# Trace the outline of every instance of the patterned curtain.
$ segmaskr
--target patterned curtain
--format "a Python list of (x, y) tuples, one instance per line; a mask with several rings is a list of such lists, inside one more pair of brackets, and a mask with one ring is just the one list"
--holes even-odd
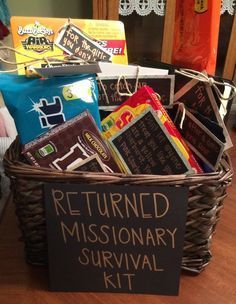
[[(160, 16), (164, 16), (165, 14), (165, 8), (166, 0), (120, 0), (119, 3), (119, 14), (123, 16), (131, 15), (134, 11), (135, 12), (139, 15), (144, 16), (146, 16), (153, 12)], [(231, 15), (235, 14), (235, 12), (236, 0), (222, 0), (221, 13), (222, 14), (227, 13)]]

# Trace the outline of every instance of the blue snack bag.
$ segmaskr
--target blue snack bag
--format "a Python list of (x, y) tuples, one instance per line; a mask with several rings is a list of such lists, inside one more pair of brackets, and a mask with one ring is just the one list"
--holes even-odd
[(100, 118), (98, 106), (98, 90), (95, 75), (89, 75), (54, 77), (45, 79), (35, 78), (28, 78), (24, 76), (20, 76), (11, 74), (0, 74), (0, 90), (3, 96), (5, 104), (15, 121), (16, 127), (20, 138), (21, 144), (25, 144), (33, 140), (55, 126), (76, 116), (86, 110), (89, 110), (100, 130), (101, 129)]

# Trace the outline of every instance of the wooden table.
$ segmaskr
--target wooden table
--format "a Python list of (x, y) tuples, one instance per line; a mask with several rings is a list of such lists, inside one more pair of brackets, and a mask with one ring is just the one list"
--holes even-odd
[[(228, 191), (228, 196), (225, 200), (224, 208), (221, 212), (221, 219), (217, 227), (215, 237), (214, 235), (212, 249), (213, 257), (207, 268), (199, 276), (193, 276), (182, 274), (180, 284), (180, 292), (178, 297), (157, 296), (149, 295), (138, 295), (94, 293), (70, 293), (48, 292), (48, 276), (47, 269), (40, 267), (34, 267), (26, 264), (24, 258), (24, 251), (23, 244), (19, 242), (20, 232), (17, 226), (17, 220), (14, 214), (14, 207), (13, 203), (9, 201), (0, 226), (0, 304), (7, 304), (75, 304), (80, 303), (106, 304), (110, 303), (117, 304), (127, 303), (132, 304), (144, 303), (151, 304), (198, 304), (202, 303), (207, 304), (236, 304), (236, 298), (236, 200), (236, 182), (234, 178), (233, 184)], [(230, 150), (234, 168), (236, 168), (236, 149), (235, 147)], [(232, 132), (232, 138), (234, 143), (236, 143), (236, 131)]]

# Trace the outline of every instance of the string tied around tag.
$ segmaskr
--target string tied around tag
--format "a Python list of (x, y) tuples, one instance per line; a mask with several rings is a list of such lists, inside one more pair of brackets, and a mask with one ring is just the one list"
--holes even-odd
[[(221, 82), (216, 80), (212, 77), (209, 77), (206, 73), (197, 71), (190, 69), (184, 68), (182, 68), (178, 70), (176, 68), (175, 73), (188, 77), (192, 79), (195, 79), (202, 82), (207, 83), (214, 88), (217, 95), (221, 100), (229, 100), (233, 99), (236, 95), (236, 88), (234, 85), (227, 82)], [(229, 97), (226, 98), (221, 92), (217, 85), (225, 87), (226, 86), (230, 87), (232, 90)]]
[(97, 79), (99, 82), (103, 91), (106, 101), (107, 104), (109, 105), (110, 104), (108, 96), (104, 85), (101, 78), (100, 78), (98, 74), (97, 75)]
[(23, 61), (19, 62), (7, 60), (0, 56), (0, 62), (2, 62), (9, 65), (13, 65), (17, 67), (14, 69), (8, 69), (1, 71), (0, 72), (1, 73), (7, 73), (16, 72), (19, 70), (24, 69), (31, 66), (33, 64), (35, 64), (42, 61), (46, 62), (48, 66), (51, 66), (51, 62), (55, 61), (57, 62), (66, 63), (70, 62), (71, 63), (84, 64), (88, 64), (94, 62), (92, 61), (87, 61), (76, 56), (76, 54), (68, 55), (63, 54), (53, 55), (47, 56), (42, 58), (38, 58), (31, 55), (26, 54), (14, 48), (4, 45), (0, 47), (0, 51), (3, 50), (16, 53), (21, 56), (27, 58), (28, 60)]
[(185, 119), (186, 113), (185, 105), (182, 103), (178, 103), (178, 105), (182, 110), (182, 114), (181, 118), (180, 123), (179, 125), (181, 130), (183, 129), (183, 124)]
[(180, 120), (179, 126), (181, 130), (183, 129), (183, 125), (186, 115), (186, 111), (185, 104), (180, 102), (177, 102), (174, 104), (178, 105), (177, 114), (175, 115), (175, 119), (173, 120), (174, 124), (177, 124), (177, 120), (179, 112), (180, 112), (180, 107), (182, 111), (181, 110), (182, 114)]
[[(126, 96), (130, 97), (131, 96), (135, 93), (137, 92), (139, 79), (139, 74), (140, 70), (138, 65), (137, 67), (136, 78), (134, 92), (132, 92), (130, 91), (128, 83), (124, 75), (119, 76), (117, 82), (117, 87), (116, 89), (119, 96)], [(122, 79), (124, 80), (125, 88), (126, 88), (126, 92), (120, 92), (120, 83)]]
[(72, 18), (68, 17), (66, 23), (58, 29), (57, 33), (60, 34), (62, 30), (67, 29), (67, 27), (71, 25), (71, 19)]

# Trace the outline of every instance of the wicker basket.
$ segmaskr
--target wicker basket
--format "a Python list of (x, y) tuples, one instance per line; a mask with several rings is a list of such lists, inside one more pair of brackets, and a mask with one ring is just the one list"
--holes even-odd
[(223, 206), (223, 201), (226, 196), (226, 188), (231, 182), (233, 174), (230, 161), (226, 154), (222, 159), (219, 172), (215, 173), (202, 174), (187, 176), (182, 175), (174, 176), (138, 175), (132, 175), (99, 173), (58, 171), (46, 168), (37, 168), (27, 164), (25, 162), (21, 155), (19, 142), (15, 140), (5, 154), (4, 163), (5, 171), (11, 180), (11, 186), (20, 228), (22, 233), (22, 239), (25, 243), (26, 255), (27, 261), (32, 264), (43, 265), (47, 265), (47, 249), (46, 226), (45, 214), (43, 198), (43, 183), (48, 182), (58, 182), (65, 183), (69, 182), (98, 184), (129, 184), (135, 185), (139, 184), (146, 185), (173, 185), (171, 186), (185, 185), (189, 187), (190, 192), (189, 196), (185, 238), (182, 262), (182, 269), (197, 273), (201, 272), (209, 262), (211, 257), (210, 249), (212, 236), (219, 218), (220, 211)]

